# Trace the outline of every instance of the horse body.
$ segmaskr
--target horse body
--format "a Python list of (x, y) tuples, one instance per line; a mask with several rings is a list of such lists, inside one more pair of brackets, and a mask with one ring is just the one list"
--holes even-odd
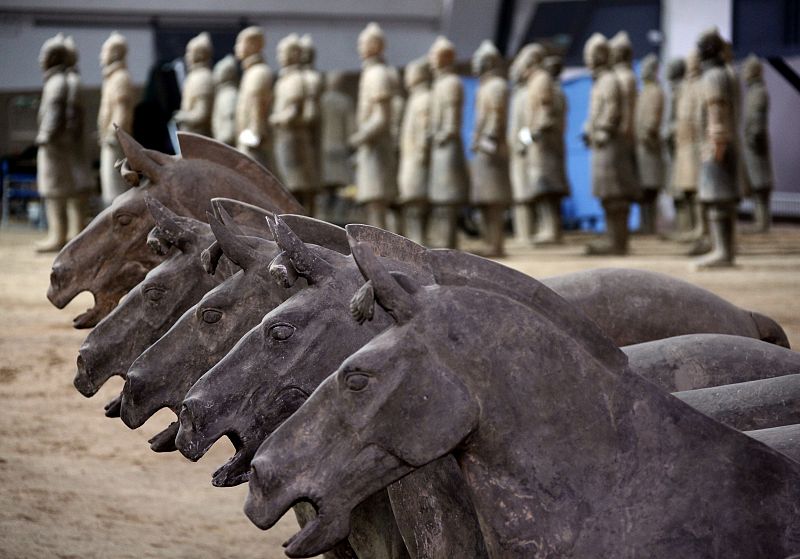
[[(584, 316), (540, 283), (494, 264), (454, 253), (450, 285), (406, 289), (407, 279), (398, 283), (353, 247), (357, 262), (375, 287), (377, 301), (399, 322), (348, 358), (292, 416), (267, 439), (255, 457), (246, 512), (261, 527), (270, 525), (290, 501), (307, 498), (319, 506), (319, 517), (289, 542), (289, 556), (307, 556), (328, 546), (348, 528), (339, 517), (366, 494), (453, 450), (470, 490), (491, 557), (673, 557), (677, 556), (782, 557), (799, 547), (800, 465), (693, 410), (630, 371), (624, 355)], [(518, 345), (519, 335), (531, 343)]]

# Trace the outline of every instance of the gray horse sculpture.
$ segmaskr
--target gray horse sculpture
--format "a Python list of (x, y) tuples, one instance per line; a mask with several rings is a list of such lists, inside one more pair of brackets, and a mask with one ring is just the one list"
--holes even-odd
[(204, 220), (210, 198), (226, 196), (259, 206), (271, 211), (302, 213), (303, 208), (270, 172), (251, 159), (225, 144), (191, 133), (178, 133), (182, 155), (178, 158), (144, 148), (122, 130), (116, 131), (126, 159), (122, 172), (134, 187), (119, 196), (56, 256), (53, 264), (47, 297), (56, 307), (63, 308), (81, 291), (90, 291), (94, 296), (96, 305), (73, 320), (76, 328), (91, 328), (110, 312), (124, 294), (140, 282), (149, 270), (160, 262), (161, 257), (146, 248), (146, 236), (154, 224), (145, 206), (144, 197), (148, 194), (179, 214)]
[[(625, 355), (589, 320), (540, 282), (493, 263), (453, 251), (436, 284), (423, 287), (410, 276), (388, 272), (366, 244), (356, 244), (352, 250), (376, 300), (393, 318), (394, 324), (349, 358), (312, 395), (303, 406), (267, 439), (253, 460), (246, 514), (262, 529), (273, 525), (293, 502), (306, 499), (316, 505), (318, 516), (287, 543), (287, 556), (309, 557), (347, 536), (350, 509), (364, 497), (451, 451), (455, 453), (474, 502), (490, 557), (576, 556), (653, 557), (785, 557), (800, 550), (800, 464), (736, 431), (710, 419), (630, 371)], [(359, 316), (369, 313), (369, 297), (362, 291), (356, 304)], [(520, 345), (510, 331), (520, 333), (529, 343)]]

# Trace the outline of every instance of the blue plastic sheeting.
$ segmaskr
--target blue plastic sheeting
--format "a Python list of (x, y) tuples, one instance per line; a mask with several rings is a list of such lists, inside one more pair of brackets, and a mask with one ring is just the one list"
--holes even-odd
[[(581, 139), (582, 129), (588, 113), (590, 92), (592, 83), (591, 77), (587, 75), (562, 82), (562, 87), (567, 98), (568, 107), (566, 136), (567, 174), (571, 188), (571, 196), (562, 200), (562, 216), (566, 228), (593, 231), (603, 231), (605, 227), (602, 208), (599, 201), (591, 194), (591, 153), (584, 145)], [(467, 159), (471, 159), (473, 155), (469, 149), (474, 123), (475, 96), (478, 84), (477, 77), (461, 77), (464, 88), (464, 102), (462, 116), (462, 135)], [(639, 227), (639, 205), (632, 205), (629, 226), (633, 230)], [(634, 67), (638, 75), (638, 63)]]

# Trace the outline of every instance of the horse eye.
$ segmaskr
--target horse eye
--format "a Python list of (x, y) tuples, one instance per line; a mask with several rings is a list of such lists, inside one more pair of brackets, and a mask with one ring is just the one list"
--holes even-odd
[(270, 337), (278, 341), (283, 341), (289, 339), (293, 334), (295, 330), (294, 326), (284, 323), (272, 325), (269, 329), (269, 333)]
[(361, 373), (352, 373), (346, 377), (345, 382), (346, 385), (349, 390), (357, 392), (362, 390), (366, 388), (369, 382), (369, 376), (365, 374)]
[(203, 311), (201, 316), (203, 321), (209, 324), (217, 323), (222, 317), (222, 312), (218, 310), (214, 309), (207, 309)]
[(155, 302), (161, 300), (165, 292), (164, 288), (152, 286), (145, 289), (144, 293), (148, 300)]
[(116, 216), (116, 222), (120, 225), (125, 226), (131, 223), (133, 217), (129, 214), (120, 214)]

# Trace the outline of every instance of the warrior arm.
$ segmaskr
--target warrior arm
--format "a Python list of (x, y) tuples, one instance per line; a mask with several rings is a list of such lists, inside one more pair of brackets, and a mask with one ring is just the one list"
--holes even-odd
[(36, 144), (40, 146), (51, 142), (53, 134), (64, 125), (66, 117), (67, 91), (66, 81), (60, 76), (56, 76), (48, 81), (43, 90), (40, 110), (41, 118), (36, 139)]
[(367, 120), (361, 124), (361, 126), (350, 138), (350, 144), (356, 147), (366, 143), (372, 143), (380, 136), (389, 132), (389, 115), (390, 99), (386, 97), (379, 101), (375, 101), (369, 116)]
[(555, 125), (555, 101), (552, 80), (546, 73), (542, 72), (535, 75), (528, 89), (529, 106), (533, 109), (530, 112), (530, 128), (534, 138), (540, 136), (541, 133), (551, 128)]

